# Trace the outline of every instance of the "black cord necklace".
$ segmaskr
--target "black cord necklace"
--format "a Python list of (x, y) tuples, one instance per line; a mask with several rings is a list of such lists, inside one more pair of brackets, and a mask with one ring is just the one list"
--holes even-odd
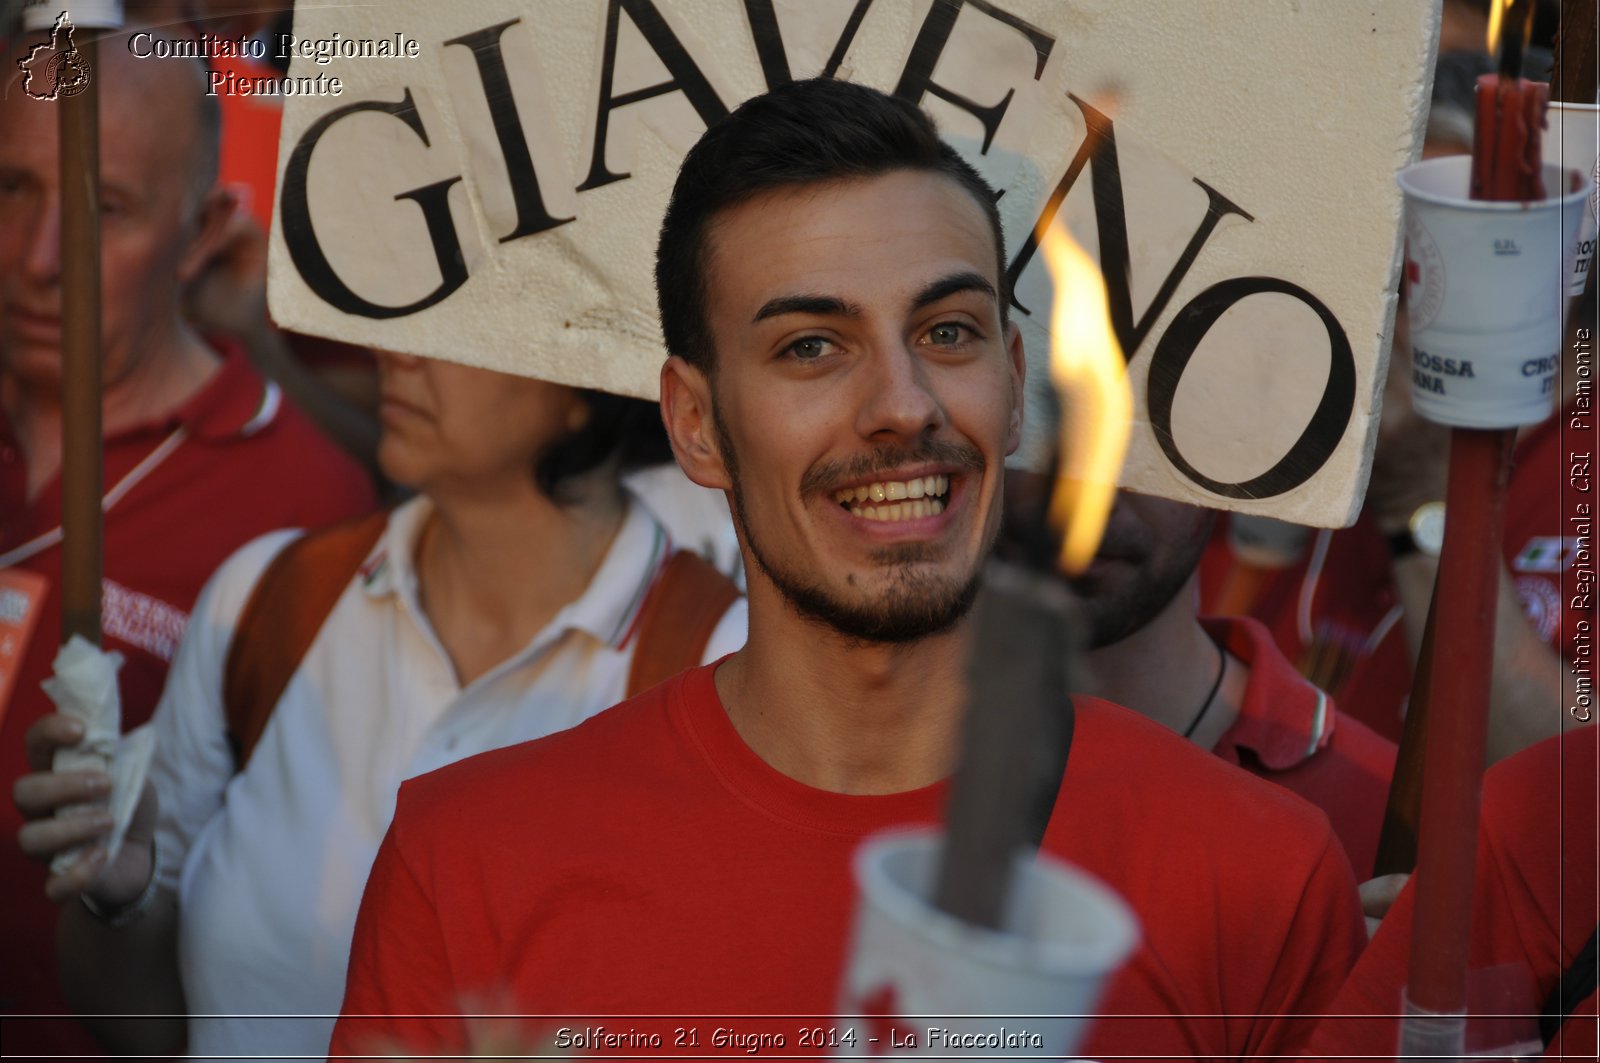
[(1191, 737), (1211, 706), (1219, 690), (1226, 672), (1226, 654), (1221, 644), (1212, 640), (1217, 650), (1219, 661), (1217, 675), (1210, 689), (1193, 720), (1181, 736), (1187, 740)]

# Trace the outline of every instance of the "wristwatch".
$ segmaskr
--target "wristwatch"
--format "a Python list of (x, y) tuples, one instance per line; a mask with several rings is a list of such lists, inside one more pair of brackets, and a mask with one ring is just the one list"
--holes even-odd
[(1387, 540), (1392, 557), (1397, 559), (1417, 553), (1436, 558), (1440, 555), (1444, 539), (1445, 503), (1441, 501), (1431, 501), (1422, 504), (1412, 513), (1406, 528), (1390, 535)]

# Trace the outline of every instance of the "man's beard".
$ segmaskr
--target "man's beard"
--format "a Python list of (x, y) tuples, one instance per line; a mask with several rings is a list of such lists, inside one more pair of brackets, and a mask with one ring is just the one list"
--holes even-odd
[(1210, 515), (1206, 514), (1188, 531), (1166, 542), (1145, 544), (1136, 560), (1137, 570), (1121, 583), (1104, 586), (1091, 579), (1069, 581), (1079, 598), (1089, 631), (1089, 649), (1094, 650), (1119, 643), (1142, 629), (1166, 609), (1187, 585), (1205, 550), (1211, 525)]
[[(981, 564), (965, 579), (940, 578), (914, 571), (914, 565), (937, 558), (939, 547), (923, 542), (896, 544), (874, 551), (870, 560), (877, 566), (891, 568), (889, 586), (869, 600), (845, 601), (821, 584), (785, 568), (761, 548), (748, 518), (735, 451), (721, 419), (713, 416), (713, 425), (731, 481), (733, 517), (755, 563), (794, 609), (852, 641), (867, 643), (903, 644), (943, 632), (954, 626), (970, 610), (981, 582)], [(926, 441), (919, 446), (903, 451), (882, 450), (850, 462), (811, 470), (802, 483), (802, 494), (824, 491), (828, 484), (918, 462), (941, 461), (979, 472), (986, 466), (982, 454), (970, 446)], [(984, 557), (993, 543), (984, 543)]]
[(1074, 582), (1089, 630), (1089, 649), (1093, 650), (1116, 644), (1140, 630), (1168, 606), (1188, 582), (1188, 571), (1180, 577), (1176, 570), (1170, 570), (1150, 578), (1140, 578), (1115, 591), (1096, 591), (1088, 582)]

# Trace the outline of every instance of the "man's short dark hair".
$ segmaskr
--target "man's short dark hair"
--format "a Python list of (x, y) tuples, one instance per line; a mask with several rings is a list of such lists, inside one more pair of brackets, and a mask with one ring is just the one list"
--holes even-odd
[(833, 79), (820, 78), (794, 82), (751, 99), (706, 131), (682, 162), (658, 240), (656, 271), (658, 303), (666, 349), (709, 374), (715, 370), (714, 349), (707, 318), (707, 236), (716, 214), (771, 190), (911, 170), (944, 174), (966, 189), (985, 211), (995, 237), (1002, 321), (1008, 305), (1003, 234), (993, 189), (937, 132), (930, 118), (913, 104), (867, 87)]

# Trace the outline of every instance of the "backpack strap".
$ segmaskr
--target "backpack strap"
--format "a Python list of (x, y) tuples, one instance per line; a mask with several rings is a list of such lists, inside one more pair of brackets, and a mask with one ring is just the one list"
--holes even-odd
[(223, 692), (227, 736), (234, 753), (236, 773), (243, 770), (279, 699), (332, 609), (383, 534), (389, 514), (381, 511), (305, 534), (282, 549), (262, 572), (236, 624), (225, 665)]
[(631, 666), (625, 698), (632, 697), (689, 668), (699, 665), (717, 624), (740, 595), (736, 586), (710, 563), (691, 551), (679, 550), (670, 557), (647, 594), (640, 611), (637, 645)]
[(1552, 990), (1543, 1007), (1539, 1022), (1541, 1035), (1544, 1045), (1549, 1048), (1564, 1024), (1582, 1002), (1595, 992), (1600, 982), (1600, 927), (1597, 928)]

